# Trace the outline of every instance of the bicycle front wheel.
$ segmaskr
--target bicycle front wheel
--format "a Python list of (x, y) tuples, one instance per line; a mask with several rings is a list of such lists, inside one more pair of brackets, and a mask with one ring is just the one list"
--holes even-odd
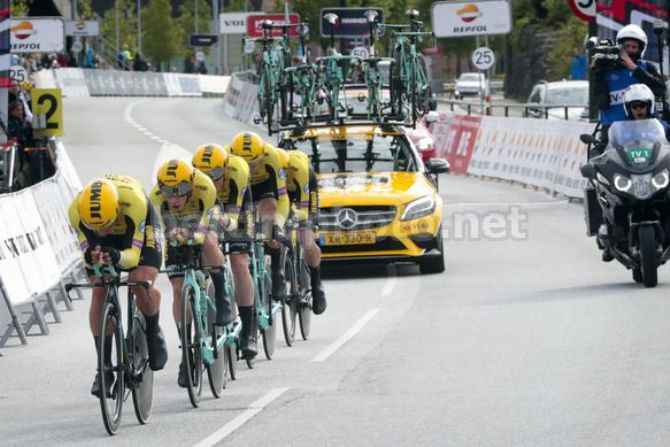
[[(123, 362), (123, 335), (121, 331), (118, 312), (116, 306), (108, 302), (102, 313), (99, 351), (98, 368), (100, 379), (100, 402), (103, 422), (108, 433), (113, 436), (117, 433), (121, 419), (125, 388), (124, 378), (125, 366)], [(112, 336), (111, 347), (106, 348), (104, 340), (106, 332)], [(106, 364), (104, 358), (110, 358), (111, 362)], [(105, 393), (106, 389), (110, 389), (110, 394)], [(112, 352), (107, 352), (108, 348)]]
[[(215, 398), (219, 398), (225, 386), (226, 361), (223, 346), (217, 347), (218, 336), (223, 332), (223, 328), (214, 325), (216, 315), (216, 311), (214, 307), (210, 305), (208, 307), (208, 319), (209, 333), (211, 346), (214, 351), (214, 358), (212, 362), (206, 366), (210, 390)], [(210, 281), (208, 289), (208, 295), (213, 297), (215, 293), (213, 283)]]
[(149, 367), (147, 338), (146, 335), (146, 323), (143, 314), (138, 311), (133, 321), (132, 336), (132, 343), (130, 364), (132, 365), (132, 375), (137, 382), (132, 390), (133, 405), (137, 419), (140, 424), (146, 424), (150, 417), (153, 407), (153, 395), (154, 373)]
[(186, 286), (182, 292), (181, 321), (181, 335), (182, 361), (187, 372), (187, 391), (192, 405), (197, 408), (199, 404), (202, 392), (202, 380), (203, 364), (199, 346), (200, 337), (201, 337), (199, 326), (196, 319), (199, 317), (199, 309), (196, 309), (195, 294), (193, 287)]
[(286, 300), (282, 308), (282, 319), (284, 336), (287, 346), (292, 346), (294, 342), (296, 327), (296, 313), (297, 307), (295, 304), (297, 300), (293, 298), (297, 297), (296, 290), (298, 289), (293, 270), (293, 263), (292, 254), (288, 253), (285, 259), (286, 290), (289, 292)]
[(299, 311), (299, 319), (301, 334), (303, 340), (308, 340), (311, 327), (312, 314), (311, 303), (312, 303), (311, 292), (307, 292), (308, 284), (310, 284), (310, 275), (308, 267), (305, 261), (301, 260), (300, 302), (298, 303)]
[[(271, 360), (274, 354), (276, 345), (277, 322), (272, 313), (273, 301), (270, 295), (270, 291), (272, 287), (270, 278), (267, 273), (265, 276), (265, 287), (263, 301), (263, 308), (265, 313), (266, 311), (269, 321), (268, 326), (262, 330), (263, 340), (263, 346), (265, 355), (268, 360)], [(266, 272), (271, 272), (270, 267), (268, 263), (266, 263)]]

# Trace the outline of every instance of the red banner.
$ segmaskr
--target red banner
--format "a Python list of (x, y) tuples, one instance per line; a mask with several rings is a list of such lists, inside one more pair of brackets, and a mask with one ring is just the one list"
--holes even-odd
[(474, 145), (482, 118), (479, 116), (465, 116), (455, 115), (451, 121), (442, 146), (436, 148), (441, 156), (449, 161), (452, 172), (463, 174), (467, 172), (474, 149)]
[[(271, 15), (267, 14), (259, 14), (255, 15), (249, 15), (247, 18), (247, 36), (254, 38), (258, 38), (263, 37), (263, 31), (261, 27), (261, 22), (268, 20), (272, 21), (276, 25), (282, 25), (286, 23), (286, 18), (284, 14), (275, 14)], [(299, 14), (289, 14), (288, 16), (290, 24), (296, 25), (300, 23), (300, 18)], [(294, 26), (289, 29), (289, 37), (298, 37), (298, 26)], [(270, 35), (273, 37), (279, 37), (283, 34), (281, 29), (273, 29)]]

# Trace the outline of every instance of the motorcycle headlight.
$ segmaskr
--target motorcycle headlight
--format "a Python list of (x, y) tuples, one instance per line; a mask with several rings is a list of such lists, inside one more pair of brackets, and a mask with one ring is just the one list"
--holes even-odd
[(634, 175), (631, 177), (632, 185), (632, 195), (638, 199), (645, 200), (651, 197), (655, 191), (652, 187), (652, 174), (646, 174), (644, 175)]
[(436, 201), (434, 195), (428, 195), (413, 201), (406, 205), (405, 210), (401, 216), (401, 220), (410, 220), (422, 217), (431, 214), (435, 210), (436, 206)]
[(610, 185), (610, 182), (605, 176), (598, 172), (597, 174), (596, 172), (596, 180), (605, 185)]
[(652, 178), (651, 182), (656, 191), (666, 188), (670, 183), (670, 173), (668, 169), (664, 169), (664, 170), (658, 173)]
[(614, 184), (616, 189), (622, 192), (629, 192), (632, 187), (632, 182), (629, 178), (619, 174), (615, 174), (614, 179)]

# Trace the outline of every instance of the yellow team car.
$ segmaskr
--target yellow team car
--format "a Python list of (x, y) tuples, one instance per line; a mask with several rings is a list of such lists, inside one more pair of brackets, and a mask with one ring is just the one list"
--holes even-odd
[(369, 125), (312, 128), (302, 131), (288, 131), (283, 134), (279, 146), (288, 149), (298, 149), (308, 154), (318, 178), (320, 199), (320, 211), (318, 236), (324, 260), (364, 260), (390, 262), (403, 261), (418, 262), (421, 273), (435, 273), (444, 271), (443, 244), (441, 228), (443, 202), (436, 189), (437, 174), (449, 171), (447, 161), (432, 158), (425, 165), (401, 127), (387, 125), (381, 126)]

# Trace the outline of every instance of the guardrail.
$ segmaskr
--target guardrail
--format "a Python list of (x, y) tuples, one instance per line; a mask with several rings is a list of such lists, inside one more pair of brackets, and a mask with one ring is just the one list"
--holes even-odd
[[(580, 113), (580, 117), (576, 121), (588, 122), (588, 109), (584, 105), (570, 104), (546, 106), (530, 103), (518, 104), (520, 103), (493, 103), (484, 106), (492, 111), (489, 115), (498, 116), (510, 117), (510, 110), (521, 110), (524, 117), (548, 119), (551, 116), (556, 118), (561, 117), (566, 120), (570, 120), (569, 109), (584, 109)], [(457, 112), (456, 108), (459, 108), (468, 115), (472, 115), (476, 114), (480, 115), (485, 114), (482, 110), (481, 102), (476, 103), (452, 99), (437, 98), (438, 103), (448, 104), (450, 112)], [(552, 115), (548, 114), (550, 110), (562, 110), (561, 114)], [(501, 110), (501, 113), (496, 114), (494, 110)]]

